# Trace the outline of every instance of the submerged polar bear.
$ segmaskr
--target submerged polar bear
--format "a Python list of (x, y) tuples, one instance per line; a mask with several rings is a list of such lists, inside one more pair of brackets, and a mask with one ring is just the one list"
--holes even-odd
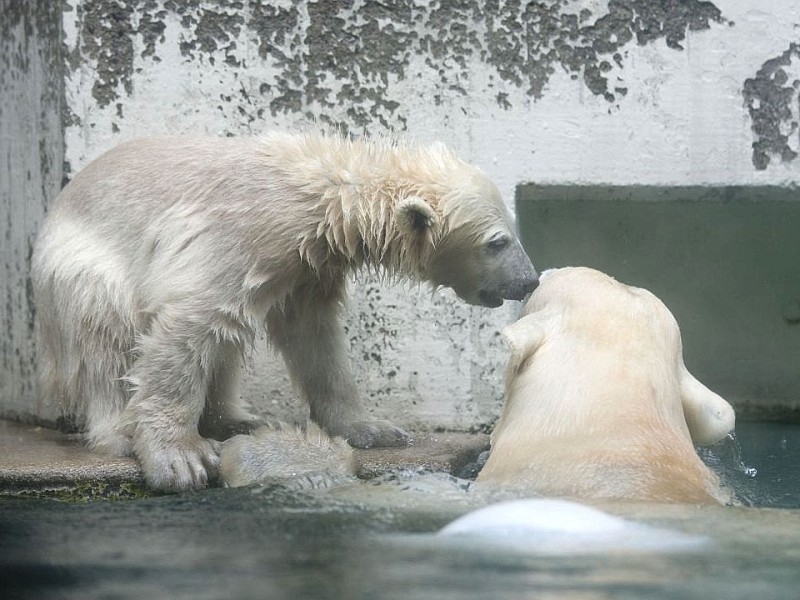
[(496, 308), (506, 299), (522, 300), (538, 283), (537, 274), (514, 233), (513, 221), (494, 184), (444, 147), (404, 145), (387, 139), (351, 141), (336, 135), (295, 135), (275, 133), (257, 139), (146, 139), (122, 144), (91, 163), (61, 192), (44, 223), (35, 248), (32, 265), (43, 395), (84, 420), (90, 447), (119, 454), (135, 453), (152, 488), (180, 490), (204, 486), (219, 466), (215, 441), (255, 421), (236, 393), (241, 355), (265, 323), (316, 423), (331, 435), (345, 437), (355, 447), (408, 444), (408, 434), (385, 421), (370, 421), (358, 399), (339, 316), (347, 273), (362, 268), (381, 269), (388, 274), (450, 287), (468, 303)]
[(507, 394), (504, 411), (491, 436), (491, 453), (476, 481), (545, 495), (589, 499), (621, 499), (672, 502), (702, 502), (725, 501), (716, 476), (699, 458), (693, 444), (708, 445), (717, 442), (734, 429), (735, 413), (727, 402), (697, 381), (684, 366), (679, 326), (665, 305), (649, 291), (621, 284), (605, 274), (586, 268), (565, 268), (546, 272), (524, 309), (524, 317), (503, 331), (513, 350), (506, 378)]

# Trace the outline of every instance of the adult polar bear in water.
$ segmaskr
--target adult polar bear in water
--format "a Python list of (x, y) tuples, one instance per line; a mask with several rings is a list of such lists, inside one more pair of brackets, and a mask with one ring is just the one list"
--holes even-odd
[(408, 434), (388, 422), (367, 420), (351, 373), (339, 314), (347, 273), (362, 268), (381, 269), (388, 274), (450, 287), (468, 303), (496, 308), (506, 299), (520, 300), (538, 284), (537, 274), (514, 233), (513, 221), (497, 190), (481, 171), (463, 162), (443, 146), (404, 145), (387, 139), (349, 140), (337, 135), (297, 135), (274, 133), (261, 138), (235, 139), (150, 138), (120, 145), (88, 165), (58, 196), (39, 234), (32, 264), (43, 394), (83, 420), (90, 447), (119, 454), (135, 453), (152, 488), (177, 490), (203, 487), (218, 468), (216, 438), (254, 420), (236, 394), (241, 356), (263, 324), (285, 358), (291, 377), (310, 407), (311, 418), (329, 434), (344, 437), (356, 447), (407, 444)]
[(476, 481), (536, 494), (587, 499), (617, 499), (671, 502), (712, 502), (729, 500), (719, 486), (718, 478), (699, 458), (693, 444), (708, 445), (717, 442), (734, 429), (735, 413), (728, 403), (693, 377), (684, 366), (679, 326), (668, 309), (656, 296), (644, 289), (627, 286), (598, 271), (583, 267), (548, 270), (526, 305), (521, 319), (503, 331), (513, 350), (506, 376), (506, 401), (502, 415), (492, 433), (490, 455)]

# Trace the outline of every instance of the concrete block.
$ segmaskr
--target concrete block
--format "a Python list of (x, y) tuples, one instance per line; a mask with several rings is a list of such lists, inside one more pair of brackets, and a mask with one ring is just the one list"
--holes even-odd
[(702, 381), (734, 404), (741, 417), (797, 419), (800, 414), (800, 272), (800, 206), (796, 189), (766, 186), (738, 187), (573, 186), (522, 185), (518, 188), (516, 202), (523, 242), (529, 252), (538, 257), (540, 268), (585, 265), (605, 271), (623, 282), (649, 289), (665, 302), (681, 325), (686, 366)]

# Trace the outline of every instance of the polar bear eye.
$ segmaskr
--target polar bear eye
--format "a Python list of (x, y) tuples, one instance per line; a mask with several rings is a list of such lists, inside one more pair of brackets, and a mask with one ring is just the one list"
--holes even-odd
[(487, 249), (493, 252), (499, 251), (503, 249), (508, 245), (510, 241), (508, 237), (504, 234), (498, 233), (489, 240), (486, 245)]

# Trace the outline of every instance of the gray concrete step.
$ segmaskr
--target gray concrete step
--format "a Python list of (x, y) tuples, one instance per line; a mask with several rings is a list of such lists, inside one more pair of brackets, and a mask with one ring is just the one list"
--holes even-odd
[[(71, 500), (135, 497), (148, 495), (139, 466), (135, 459), (114, 457), (91, 452), (84, 447), (79, 436), (66, 434), (36, 426), (0, 420), (0, 495), (52, 496)], [(358, 476), (366, 480), (396, 469), (424, 469), (457, 474), (488, 447), (488, 436), (484, 434), (419, 432), (415, 434), (415, 445), (399, 449), (379, 448), (355, 451)]]

